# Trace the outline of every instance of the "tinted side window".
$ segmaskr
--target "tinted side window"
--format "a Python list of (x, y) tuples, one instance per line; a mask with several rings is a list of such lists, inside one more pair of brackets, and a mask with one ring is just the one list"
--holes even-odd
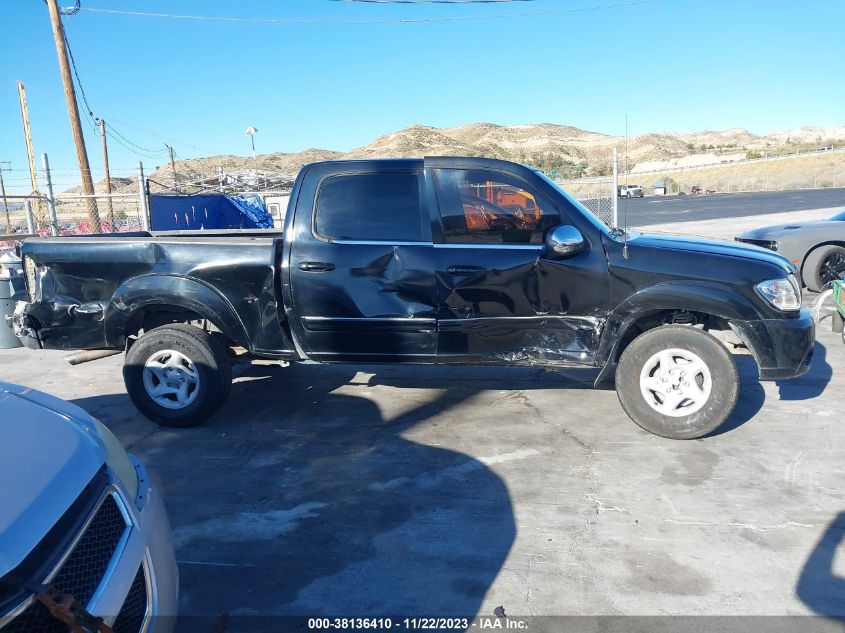
[(481, 171), (450, 169), (435, 169), (436, 187), (444, 234), (444, 241), (448, 243), (476, 243), (541, 244), (547, 229), (560, 224), (560, 215), (547, 200), (525, 186), (521, 181), (506, 174)]
[(423, 241), (420, 199), (419, 175), (415, 173), (385, 173), (381, 174), (354, 174), (333, 176), (326, 179), (321, 185), (318, 192), (314, 226), (317, 235), (331, 239), (342, 240)]

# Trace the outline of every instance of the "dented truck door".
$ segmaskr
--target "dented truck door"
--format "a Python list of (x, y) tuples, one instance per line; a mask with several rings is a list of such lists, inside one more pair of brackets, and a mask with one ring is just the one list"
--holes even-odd
[(423, 209), (422, 161), (399, 160), (391, 161), (320, 164), (312, 166), (301, 180), (294, 219), (284, 241), (289, 251), (287, 272), (296, 334), (309, 357), (319, 360), (414, 362), (434, 362), (436, 350), (433, 253), (428, 212)]
[(605, 256), (600, 239), (587, 235), (588, 247), (582, 252), (565, 260), (545, 256), (544, 236), (553, 227), (572, 222), (563, 201), (554, 201), (554, 191), (545, 192), (529, 180), (534, 172), (525, 168), (525, 174), (492, 170), (467, 164), (456, 164), (454, 159), (426, 159), (427, 172), (431, 174), (438, 213), (433, 224), (438, 310), (438, 362), (511, 362), (517, 364), (593, 363), (609, 300), (609, 282)]

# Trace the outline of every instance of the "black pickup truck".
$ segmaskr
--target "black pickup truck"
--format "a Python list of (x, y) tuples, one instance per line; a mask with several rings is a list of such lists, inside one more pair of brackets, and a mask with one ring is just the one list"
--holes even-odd
[(19, 304), (9, 323), (28, 347), (86, 350), (126, 350), (124, 377), (129, 396), (147, 417), (166, 426), (194, 426), (215, 412), (228, 396), (231, 380), (228, 347), (244, 347), (252, 356), (291, 361), (374, 363), (438, 363), (558, 366), (577, 364), (600, 368), (595, 385), (612, 379), (626, 413), (645, 430), (670, 438), (698, 438), (712, 431), (729, 416), (738, 398), (739, 380), (732, 353), (750, 353), (757, 361), (761, 380), (786, 379), (807, 371), (814, 344), (814, 325), (801, 300), (794, 265), (774, 253), (738, 244), (641, 234), (608, 228), (540, 172), (518, 164), (475, 157), (320, 162), (303, 167), (294, 185), (283, 233), (148, 233), (27, 240), (21, 247), (30, 300)]

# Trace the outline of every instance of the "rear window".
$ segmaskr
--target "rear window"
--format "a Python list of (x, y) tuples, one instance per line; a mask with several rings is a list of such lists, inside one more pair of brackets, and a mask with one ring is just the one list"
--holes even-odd
[(397, 241), (423, 241), (420, 195), (419, 175), (413, 171), (404, 173), (354, 174), (333, 176), (323, 181), (318, 192), (314, 226), (317, 235), (334, 240)]

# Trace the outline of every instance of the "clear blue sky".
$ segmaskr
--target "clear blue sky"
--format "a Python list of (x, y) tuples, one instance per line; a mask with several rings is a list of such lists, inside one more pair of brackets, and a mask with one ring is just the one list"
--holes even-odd
[[(627, 112), (630, 132), (744, 127), (758, 133), (804, 125), (845, 125), (845, 3), (840, 0), (666, 0), (649, 4), (503, 19), (392, 24), (269, 24), (197, 21), (88, 12), (65, 18), (67, 31), (93, 111), (141, 147), (160, 150), (165, 141), (133, 126), (167, 137), (181, 158), (216, 153), (249, 154), (246, 126), (257, 126), (257, 151), (296, 151), (310, 147), (347, 150), (414, 122), (442, 127), (482, 121), (505, 124), (551, 122), (622, 135)], [(76, 166), (46, 6), (41, 0), (4, 0), (0, 36), (0, 160), (11, 160), (17, 170), (27, 167), (15, 80), (26, 83), (36, 152), (48, 152), (54, 167), (65, 170)], [(195, 15), (313, 20), (370, 21), (434, 17), (464, 18), (560, 11), (618, 4), (625, 0), (553, 0), (467, 5), (384, 5), (326, 0), (144, 0), (82, 0), (82, 7)], [(139, 157), (113, 142), (109, 146), (115, 171), (132, 169)], [(86, 130), (92, 167), (101, 168), (99, 140), (88, 125)], [(148, 169), (165, 161), (162, 155), (142, 158)]]

